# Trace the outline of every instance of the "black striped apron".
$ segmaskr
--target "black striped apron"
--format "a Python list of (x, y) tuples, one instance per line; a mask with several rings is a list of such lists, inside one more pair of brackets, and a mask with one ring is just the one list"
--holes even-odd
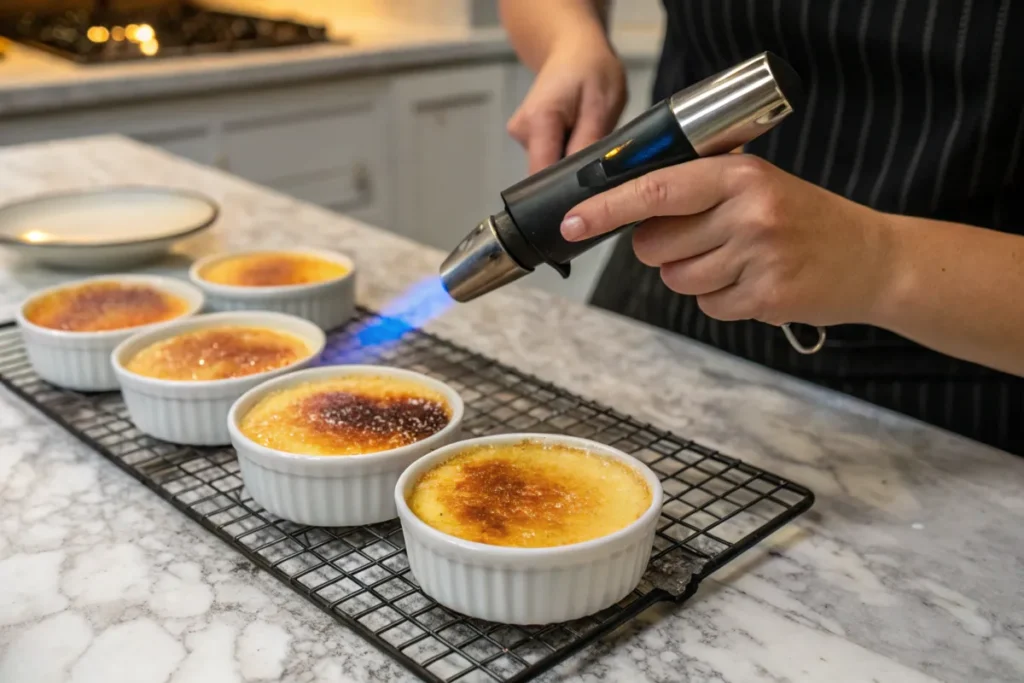
[[(655, 101), (766, 49), (786, 58), (803, 77), (807, 96), (803, 110), (747, 149), (793, 174), (878, 210), (966, 223), (1011, 232), (1024, 231), (1024, 162), (1024, 2), (1008, 0), (666, 0), (667, 32), (654, 93)], [(666, 328), (767, 366), (853, 395), (1018, 454), (1024, 454), (1024, 380), (939, 354), (886, 331), (866, 326), (838, 326), (829, 330), (830, 339), (824, 351), (808, 358), (794, 353), (778, 328), (751, 321), (727, 323), (704, 317), (693, 298), (674, 294), (661, 283), (657, 270), (644, 267), (633, 256), (628, 239), (620, 239), (595, 289), (593, 304)]]

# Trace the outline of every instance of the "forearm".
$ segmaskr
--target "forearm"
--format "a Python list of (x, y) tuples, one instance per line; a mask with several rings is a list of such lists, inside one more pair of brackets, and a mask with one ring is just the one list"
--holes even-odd
[(584, 46), (587, 41), (606, 41), (605, 30), (606, 0), (498, 0), (502, 22), (521, 61), (535, 72), (541, 67), (556, 44), (572, 41)]
[(890, 231), (892, 252), (890, 285), (885, 287), (871, 322), (946, 354), (1024, 377), (1024, 237), (947, 222), (894, 216)]

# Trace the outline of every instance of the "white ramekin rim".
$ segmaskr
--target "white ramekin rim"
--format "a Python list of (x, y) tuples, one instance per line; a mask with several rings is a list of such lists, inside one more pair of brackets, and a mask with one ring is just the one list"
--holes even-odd
[[(395, 498), (404, 533), (410, 532), (438, 547), (444, 548), (466, 558), (481, 561), (522, 561), (572, 559), (578, 556), (600, 554), (611, 547), (620, 545), (641, 533), (661, 515), (663, 496), (661, 482), (652, 470), (639, 460), (618, 449), (596, 441), (567, 435), (536, 433), (509, 433), (468, 439), (450, 444), (421, 457), (403, 472), (395, 488)], [(571, 446), (614, 458), (630, 467), (644, 478), (651, 492), (651, 503), (641, 516), (625, 527), (605, 536), (573, 544), (540, 548), (524, 548), (493, 545), (466, 540), (443, 532), (427, 524), (410, 509), (406, 500), (406, 489), (421, 476), (438, 464), (469, 448), (482, 445), (519, 443), (524, 441), (537, 441)]]
[[(145, 392), (154, 390), (162, 394), (178, 394), (190, 397), (197, 393), (210, 394), (240, 389), (290, 371), (298, 366), (306, 365), (319, 357), (326, 343), (326, 335), (317, 325), (302, 318), (282, 313), (263, 311), (233, 311), (228, 312), (204, 314), (162, 324), (135, 334), (121, 342), (111, 353), (110, 360), (121, 385)], [(216, 380), (193, 381), (189, 380), (168, 380), (143, 376), (130, 371), (124, 365), (127, 355), (139, 351), (152, 344), (185, 332), (226, 325), (263, 327), (278, 331), (283, 324), (288, 327), (287, 331), (303, 339), (308, 345), (311, 352), (308, 356), (287, 366), (245, 376)]]
[[(416, 453), (429, 453), (435, 444), (444, 442), (452, 432), (460, 429), (465, 409), (464, 403), (458, 392), (446, 383), (418, 372), (382, 365), (342, 364), (305, 369), (264, 382), (243, 394), (232, 406), (228, 415), (228, 428), (234, 442), (246, 450), (245, 457), (259, 460), (272, 467), (276, 464), (298, 466), (313, 466), (318, 471), (343, 471), (347, 468), (362, 468), (384, 465), (391, 461), (401, 461)], [(271, 392), (300, 384), (352, 375), (371, 375), (399, 378), (419, 383), (443, 395), (451, 408), (452, 415), (447, 425), (441, 430), (419, 441), (394, 449), (352, 456), (327, 456), (291, 453), (266, 447), (253, 441), (243, 434), (238, 425), (240, 419), (259, 400)]]
[[(137, 274), (111, 274), (84, 278), (70, 281), (33, 292), (19, 306), (16, 313), (16, 321), (18, 326), (28, 330), (38, 337), (47, 338), (56, 342), (89, 340), (93, 341), (116, 340), (152, 329), (157, 326), (183, 321), (191, 318), (200, 311), (205, 303), (205, 296), (202, 290), (183, 280), (165, 276)], [(25, 313), (29, 305), (41, 298), (56, 292), (98, 282), (110, 282), (146, 284), (170, 294), (183, 298), (188, 304), (187, 310), (181, 315), (166, 321), (104, 331), (79, 331), (57, 330), (37, 325), (28, 320)]]
[[(196, 286), (211, 295), (235, 299), (266, 299), (291, 298), (316, 294), (323, 290), (332, 288), (355, 277), (356, 269), (354, 261), (348, 256), (340, 252), (324, 249), (303, 247), (276, 249), (249, 249), (221, 252), (204, 257), (194, 262), (189, 270), (189, 279)], [(347, 268), (347, 272), (341, 276), (314, 283), (260, 287), (229, 285), (211, 282), (201, 277), (200, 272), (209, 265), (226, 259), (255, 254), (299, 254), (316, 256), (339, 264)]]

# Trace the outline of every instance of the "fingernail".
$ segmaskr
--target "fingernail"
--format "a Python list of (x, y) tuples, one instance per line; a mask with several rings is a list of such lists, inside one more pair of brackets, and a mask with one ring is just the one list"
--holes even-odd
[(567, 216), (562, 222), (560, 228), (562, 236), (569, 241), (573, 241), (582, 237), (585, 232), (585, 226), (582, 218), (578, 216)]

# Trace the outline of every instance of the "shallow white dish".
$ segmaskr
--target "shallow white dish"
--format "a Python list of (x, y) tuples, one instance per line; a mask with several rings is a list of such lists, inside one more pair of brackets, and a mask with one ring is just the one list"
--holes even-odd
[[(233, 403), (248, 390), (269, 379), (306, 367), (318, 358), (325, 344), (325, 335), (321, 329), (308, 321), (292, 316), (269, 312), (230, 312), (200, 315), (184, 321), (168, 323), (146, 332), (134, 335), (120, 344), (108, 358), (118, 379), (131, 421), (144, 433), (168, 442), (202, 446), (225, 445), (232, 441), (227, 426), (227, 417)], [(311, 355), (289, 366), (251, 375), (221, 380), (199, 381), (166, 380), (142, 376), (129, 371), (124, 366), (134, 355), (152, 344), (183, 333), (223, 326), (244, 326), (263, 327), (293, 334), (305, 341), (310, 348)]]
[(111, 275), (82, 279), (42, 290), (31, 295), (18, 309), (16, 320), (25, 341), (26, 350), (31, 364), (41, 378), (55, 385), (78, 391), (112, 391), (119, 387), (118, 381), (110, 362), (110, 354), (117, 346), (130, 337), (161, 324), (173, 323), (175, 321), (122, 329), (94, 332), (78, 332), (50, 329), (33, 324), (26, 319), (25, 312), (30, 303), (45, 295), (91, 282), (116, 282), (146, 284), (180, 297), (190, 306), (179, 320), (191, 317), (202, 308), (204, 301), (202, 292), (188, 283), (168, 277), (137, 275)]
[[(423, 590), (442, 605), (468, 616), (501, 623), (532, 625), (569, 621), (593, 614), (625, 598), (638, 584), (649, 561), (662, 504), (663, 491), (657, 476), (639, 460), (606, 445), (575, 437), (545, 434), (507, 434), (471, 439), (444, 447), (416, 461), (401, 475), (394, 492), (411, 570)], [(612, 534), (585, 542), (548, 548), (519, 548), (483, 544), (454, 537), (429, 526), (413, 513), (406, 500), (416, 482), (429, 470), (474, 445), (519, 443), (526, 440), (563, 444), (616, 459), (637, 471), (647, 483), (652, 495), (651, 505), (635, 522)]]
[[(326, 250), (307, 248), (274, 250), (267, 249), (242, 251), (212, 255), (196, 261), (189, 270), (190, 280), (206, 294), (208, 309), (215, 311), (246, 310), (264, 310), (282, 312), (307, 319), (326, 330), (335, 329), (351, 319), (355, 311), (355, 290), (356, 268), (351, 259), (340, 253)], [(307, 284), (263, 287), (236, 286), (210, 282), (201, 277), (202, 271), (213, 264), (226, 259), (246, 255), (274, 253), (303, 254), (318, 257), (347, 267), (347, 273), (340, 277), (321, 282)]]
[[(447, 384), (415, 372), (382, 366), (340, 365), (305, 370), (263, 384), (245, 394), (231, 409), (228, 420), (232, 443), (238, 455), (243, 481), (252, 498), (276, 516), (302, 524), (318, 526), (353, 526), (382, 522), (397, 517), (394, 494), (396, 483), (406, 467), (424, 455), (458, 439), (465, 407), (458, 393)], [(391, 376), (420, 383), (445, 396), (452, 413), (451, 420), (442, 430), (420, 441), (395, 449), (361, 455), (338, 456), (302, 455), (274, 450), (253, 442), (241, 433), (238, 423), (256, 403), (270, 393), (308, 382), (353, 375)]]
[(217, 218), (219, 210), (214, 201), (200, 194), (184, 190), (152, 187), (121, 187), (48, 194), (0, 206), (0, 244), (35, 262), (60, 267), (82, 269), (122, 268), (154, 259), (166, 253), (173, 243), (209, 227)]

